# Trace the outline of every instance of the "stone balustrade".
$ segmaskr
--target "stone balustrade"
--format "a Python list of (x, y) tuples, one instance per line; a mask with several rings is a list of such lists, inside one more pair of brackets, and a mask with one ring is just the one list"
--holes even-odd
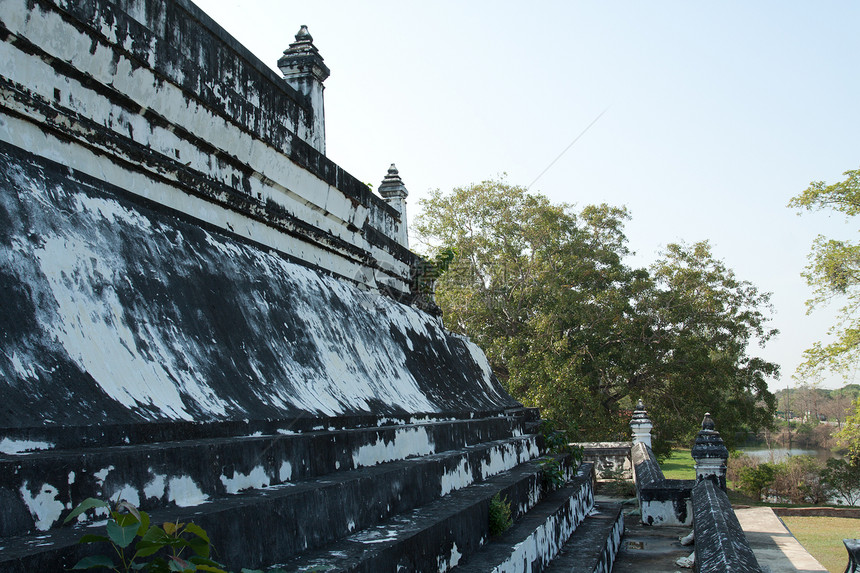
[[(650, 431), (653, 426), (640, 399), (631, 422), (634, 443), (631, 450), (634, 480), (640, 505), (642, 523), (650, 525), (693, 525), (695, 541), (695, 571), (700, 573), (747, 572), (753, 573), (762, 571), (750, 547), (726, 494), (726, 464), (728, 452), (710, 415), (706, 413), (691, 453), (695, 461), (696, 480), (666, 479), (651, 448)], [(846, 539), (846, 546), (851, 554), (851, 547)]]

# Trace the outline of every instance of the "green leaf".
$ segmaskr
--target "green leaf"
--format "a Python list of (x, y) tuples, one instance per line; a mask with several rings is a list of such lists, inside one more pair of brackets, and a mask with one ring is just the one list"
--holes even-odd
[(206, 542), (208, 544), (211, 542), (205, 530), (201, 527), (193, 523), (188, 523), (184, 530), (195, 535)]
[(139, 511), (140, 521), (140, 526), (138, 530), (137, 535), (143, 537), (145, 533), (149, 530), (150, 524), (150, 519), (149, 514), (143, 511)]
[(107, 502), (94, 498), (87, 498), (71, 511), (69, 515), (65, 518), (63, 523), (67, 523), (82, 513), (92, 508), (102, 508), (100, 507), (108, 508), (110, 507)]
[(117, 510), (121, 509), (125, 509), (132, 515), (136, 518), (139, 523), (141, 520), (141, 516), (138, 508), (134, 505), (126, 501), (121, 501), (117, 506)]
[(105, 536), (92, 534), (84, 534), (78, 541), (79, 544), (93, 543), (102, 542), (110, 542), (109, 538)]
[(114, 569), (114, 562), (110, 557), (103, 555), (87, 556), (81, 560), (71, 569), (78, 570), (100, 568)]
[(140, 541), (136, 546), (136, 551), (132, 559), (136, 559), (139, 557), (147, 557), (152, 555), (158, 552), (163, 546), (163, 544), (153, 543)]
[(166, 532), (157, 526), (151, 526), (147, 531), (142, 537), (142, 542), (157, 543), (163, 545), (170, 539)]
[(126, 513), (112, 512), (112, 515), (117, 524), (123, 527), (134, 525), (139, 527), (140, 521), (134, 514)]
[(197, 556), (204, 557), (209, 557), (210, 553), (210, 545), (206, 540), (195, 538), (188, 541), (192, 550)]
[(169, 565), (169, 570), (172, 571), (182, 572), (189, 571), (194, 571), (195, 567), (190, 563), (179, 557), (175, 556), (169, 556), (170, 560)]
[(109, 520), (107, 524), (107, 532), (112, 542), (119, 547), (124, 549), (130, 545), (135, 538), (139, 527), (139, 525), (136, 521), (130, 525), (123, 526), (114, 521)]

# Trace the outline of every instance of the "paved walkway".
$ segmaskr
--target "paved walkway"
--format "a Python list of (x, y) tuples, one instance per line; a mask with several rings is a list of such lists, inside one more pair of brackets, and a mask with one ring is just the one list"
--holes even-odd
[(744, 509), (736, 509), (735, 512), (759, 563), (766, 572), (776, 573), (785, 572), (826, 572), (827, 570), (811, 555), (805, 549), (789, 531), (769, 507), (751, 507)]
[[(755, 507), (746, 509), (737, 509), (736, 514), (758, 561), (765, 573), (791, 573), (824, 572), (828, 571), (810, 555), (786, 528), (769, 507)], [(683, 569), (676, 564), (677, 558), (689, 556), (693, 548), (681, 546), (678, 538), (688, 534), (692, 528), (658, 526), (654, 527), (642, 525), (638, 515), (625, 515), (625, 532), (621, 547), (612, 573), (657, 573), (688, 572), (692, 569)]]

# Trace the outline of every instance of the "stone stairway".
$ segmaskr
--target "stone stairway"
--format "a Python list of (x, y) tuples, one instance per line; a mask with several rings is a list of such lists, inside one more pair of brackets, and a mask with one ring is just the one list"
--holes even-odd
[[(469, 418), (422, 417), (343, 419), (287, 426), (273, 423), (195, 428), (184, 441), (175, 433), (154, 432), (155, 437), (166, 441), (147, 441), (142, 432), (125, 436), (121, 427), (101, 441), (112, 445), (91, 446), (86, 436), (40, 436), (65, 446), (51, 450), (0, 454), (0, 494), (4, 507), (0, 529), (0, 571), (48, 571), (71, 567), (86, 554), (101, 552), (97, 547), (76, 544), (82, 534), (104, 531), (92, 521), (63, 526), (62, 519), (73, 506), (87, 497), (129, 501), (149, 512), (153, 522), (192, 521), (207, 530), (219, 559), (232, 570), (280, 566), (289, 571), (445, 571), (455, 567), (463, 571), (541, 570), (585, 520), (593, 505), (592, 472), (589, 463), (573, 469), (569, 456), (556, 457), (569, 483), (550, 493), (542, 464), (535, 410), (513, 409)], [(499, 539), (489, 538), (489, 502), (497, 493), (510, 502), (515, 525)], [(509, 569), (515, 562), (533, 565), (522, 569)], [(504, 559), (500, 544), (510, 548)]]

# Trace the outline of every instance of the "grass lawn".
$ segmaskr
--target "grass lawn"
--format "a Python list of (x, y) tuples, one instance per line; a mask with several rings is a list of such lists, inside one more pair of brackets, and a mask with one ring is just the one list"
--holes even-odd
[(661, 468), (666, 479), (695, 479), (695, 470), (694, 461), (690, 454), (690, 449), (672, 449), (672, 455), (662, 464)]
[(860, 536), (860, 519), (836, 517), (812, 517), (782, 516), (782, 520), (802, 545), (831, 573), (843, 573), (849, 558), (842, 542), (842, 538), (855, 538)]

